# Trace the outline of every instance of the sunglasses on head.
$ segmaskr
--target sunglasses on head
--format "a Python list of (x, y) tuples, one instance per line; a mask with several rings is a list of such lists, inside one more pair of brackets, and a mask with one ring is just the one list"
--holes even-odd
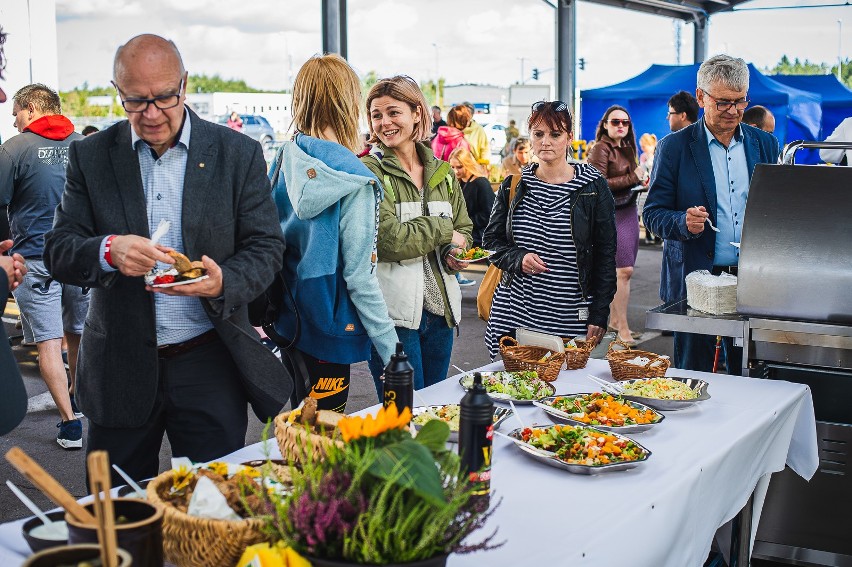
[(540, 101), (536, 102), (531, 105), (531, 109), (533, 112), (537, 112), (543, 109), (546, 105), (550, 105), (552, 109), (556, 112), (562, 112), (568, 110), (568, 106), (566, 103), (556, 100), (558, 101)]
[(627, 126), (631, 123), (629, 119), (609, 119), (608, 122), (612, 125), (617, 127), (620, 126)]

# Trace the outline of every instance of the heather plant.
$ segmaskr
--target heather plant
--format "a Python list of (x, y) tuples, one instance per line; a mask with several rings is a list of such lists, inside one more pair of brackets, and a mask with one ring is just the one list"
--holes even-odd
[(497, 529), (478, 543), (464, 544), (465, 538), (482, 527), (494, 509), (473, 499), (473, 489), (460, 472), (460, 461), (456, 453), (445, 450), (450, 428), (445, 423), (435, 420), (427, 422), (414, 438), (406, 427), (411, 417), (406, 408), (400, 415), (392, 405), (375, 416), (343, 418), (338, 425), (345, 445), (327, 449), (325, 458), (316, 458), (310, 450), (303, 450), (300, 469), (292, 465), (293, 489), (288, 495), (269, 494), (274, 513), (266, 517), (267, 528), (274, 541), (281, 541), (304, 555), (362, 563), (380, 564), (413, 562), (452, 552), (463, 553), (500, 547), (492, 543)]

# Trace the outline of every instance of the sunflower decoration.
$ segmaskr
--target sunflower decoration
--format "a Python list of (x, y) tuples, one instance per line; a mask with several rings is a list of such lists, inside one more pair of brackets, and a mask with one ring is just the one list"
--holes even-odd
[(175, 493), (185, 490), (192, 482), (195, 477), (195, 473), (193, 469), (185, 465), (181, 465), (176, 469), (174, 470), (173, 479), (172, 492)]
[(409, 425), (412, 417), (410, 409), (406, 406), (400, 414), (397, 409), (394, 403), (380, 409), (375, 417), (368, 415), (364, 417), (354, 416), (342, 418), (338, 423), (338, 427), (345, 442), (353, 441), (363, 437), (374, 438), (387, 431), (403, 429)]

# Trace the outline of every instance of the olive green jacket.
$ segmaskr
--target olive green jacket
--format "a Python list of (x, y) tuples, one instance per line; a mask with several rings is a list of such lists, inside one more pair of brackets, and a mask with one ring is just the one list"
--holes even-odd
[(458, 231), (466, 237), (468, 247), (471, 243), (472, 223), (468, 216), (462, 191), (448, 163), (436, 158), (426, 143), (417, 144), (418, 155), (424, 166), (425, 196), (420, 191), (392, 151), (379, 142), (362, 160), (384, 185), (384, 196), (380, 209), (377, 249), (379, 262), (377, 274), (391, 318), (396, 326), (415, 329), (419, 328), (422, 316), (425, 286), (422, 257), (427, 255), (444, 300), (445, 314), (448, 326), (456, 326), (461, 318), (461, 291), (453, 271), (446, 264), (445, 257), (450, 248), (453, 230)]

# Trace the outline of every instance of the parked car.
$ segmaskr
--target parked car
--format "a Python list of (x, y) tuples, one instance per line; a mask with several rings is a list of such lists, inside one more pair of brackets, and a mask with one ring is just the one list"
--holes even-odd
[(506, 126), (501, 124), (480, 122), (485, 131), (490, 143), (490, 148), (492, 153), (500, 153), (505, 145), (506, 143), (506, 133), (505, 135)]
[[(266, 118), (260, 115), (255, 115), (239, 114), (243, 122), (242, 132), (261, 143), (266, 148), (271, 147), (275, 138), (275, 134), (274, 130)], [(227, 124), (228, 115), (217, 118), (217, 122), (223, 125)]]

